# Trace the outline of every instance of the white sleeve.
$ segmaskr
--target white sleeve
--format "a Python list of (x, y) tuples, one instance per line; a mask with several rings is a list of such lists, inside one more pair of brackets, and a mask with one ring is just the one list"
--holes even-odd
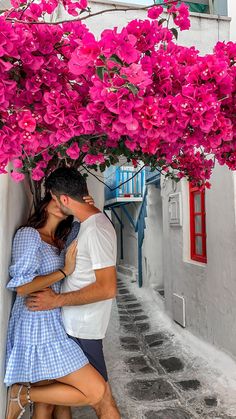
[(88, 238), (87, 236), (89, 254), (91, 259), (92, 265), (93, 270), (100, 269), (116, 265), (116, 248), (117, 244), (115, 231), (97, 227), (98, 228), (91, 229), (88, 233)]

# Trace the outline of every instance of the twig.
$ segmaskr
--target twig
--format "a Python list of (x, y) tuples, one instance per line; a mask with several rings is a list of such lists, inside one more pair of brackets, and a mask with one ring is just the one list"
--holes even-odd
[[(6, 19), (6, 20), (17, 23), (20, 23), (32, 25), (40, 25), (44, 24), (51, 25), (55, 25), (74, 22), (79, 21), (87, 20), (89, 18), (100, 15), (106, 13), (117, 11), (121, 11), (125, 12), (130, 11), (147, 10), (152, 7), (156, 5), (155, 3), (151, 4), (152, 5), (141, 7), (131, 7), (125, 8), (119, 7), (118, 8), (116, 4), (114, 4), (114, 8), (108, 9), (103, 10), (95, 13), (90, 13), (86, 16), (76, 19), (57, 21), (56, 22), (34, 21), (31, 22), (22, 20), (7, 18)], [(166, 6), (175, 2), (176, 2), (176, 0), (172, 0), (167, 3), (164, 2), (157, 5), (162, 5)]]
[(21, 20), (23, 16), (26, 11), (30, 6), (33, 2), (34, 4), (34, 0), (33, 0), (27, 4), (23, 9), (21, 14), (20, 19)]

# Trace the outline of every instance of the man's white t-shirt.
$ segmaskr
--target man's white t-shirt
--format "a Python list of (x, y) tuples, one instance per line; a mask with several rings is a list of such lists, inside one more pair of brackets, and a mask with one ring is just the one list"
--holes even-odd
[[(96, 281), (95, 270), (104, 268), (116, 265), (117, 247), (116, 233), (112, 224), (108, 218), (102, 213), (98, 213), (91, 216), (81, 223), (78, 238), (78, 250), (76, 260), (76, 267), (74, 272), (64, 280), (61, 292), (67, 292), (76, 291), (83, 288)], [(112, 303), (111, 299), (89, 304), (77, 306), (66, 306), (62, 308), (62, 316), (66, 332), (70, 335), (76, 337), (83, 339), (104, 339), (110, 317)]]

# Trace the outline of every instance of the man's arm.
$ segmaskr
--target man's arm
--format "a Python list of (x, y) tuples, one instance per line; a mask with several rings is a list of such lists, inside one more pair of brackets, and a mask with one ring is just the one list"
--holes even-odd
[(115, 266), (109, 267), (95, 270), (96, 281), (93, 283), (79, 290), (66, 293), (57, 294), (50, 290), (46, 291), (42, 293), (34, 293), (29, 296), (27, 300), (27, 307), (32, 311), (36, 311), (47, 310), (65, 306), (70, 306), (83, 305), (97, 302), (109, 299), (114, 298), (116, 294), (117, 283), (116, 270)]

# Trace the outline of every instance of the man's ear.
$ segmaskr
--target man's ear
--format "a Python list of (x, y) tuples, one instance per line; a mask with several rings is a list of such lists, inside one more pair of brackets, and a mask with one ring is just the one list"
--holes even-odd
[(70, 202), (70, 197), (67, 195), (60, 195), (60, 200), (61, 204), (67, 207), (68, 207), (68, 206)]

